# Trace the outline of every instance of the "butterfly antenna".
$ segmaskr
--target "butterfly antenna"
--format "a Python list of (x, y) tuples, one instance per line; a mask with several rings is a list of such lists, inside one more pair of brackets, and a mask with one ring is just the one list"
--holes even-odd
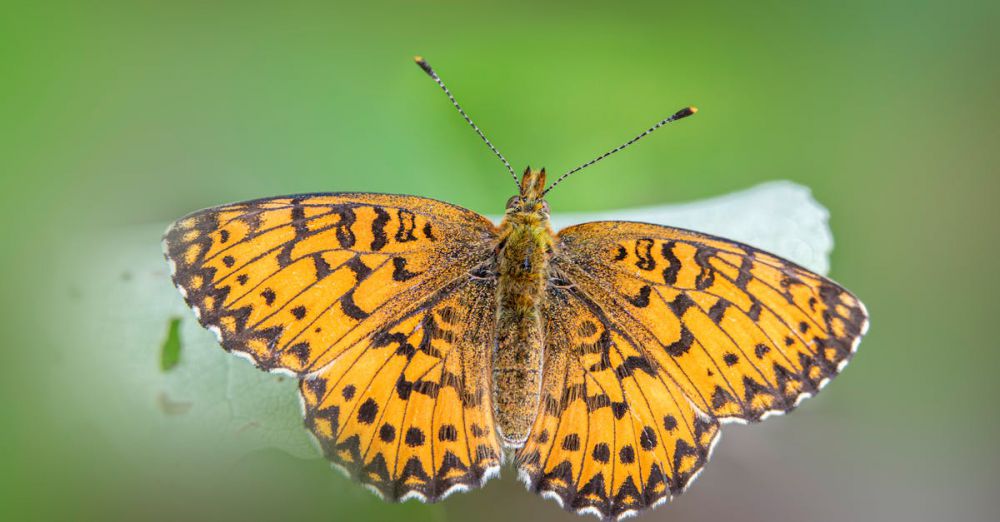
[(431, 66), (420, 56), (415, 56), (414, 60), (426, 74), (432, 78), (444, 92), (454, 106), (465, 120), (486, 144), (489, 148), (503, 163), (511, 175), (515, 182), (519, 186), (517, 175), (509, 163), (505, 158), (488, 139), (480, 129), (465, 112), (447, 87)]
[(698, 109), (692, 106), (680, 110), (669, 117), (660, 121), (645, 131), (621, 145), (567, 172), (554, 181), (551, 185), (542, 192), (542, 197), (567, 177), (592, 165), (624, 149), (663, 126), (674, 121), (690, 116), (696, 113)]

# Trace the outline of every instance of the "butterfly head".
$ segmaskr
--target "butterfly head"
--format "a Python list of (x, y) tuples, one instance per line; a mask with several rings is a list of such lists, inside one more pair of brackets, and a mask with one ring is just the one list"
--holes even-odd
[(548, 203), (542, 197), (546, 180), (546, 169), (536, 170), (529, 167), (524, 171), (520, 184), (520, 193), (510, 198), (506, 204), (506, 215), (536, 215), (547, 220), (549, 213)]

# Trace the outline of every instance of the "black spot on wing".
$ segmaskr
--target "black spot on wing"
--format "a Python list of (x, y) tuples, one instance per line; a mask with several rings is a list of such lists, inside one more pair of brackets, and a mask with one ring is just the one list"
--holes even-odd
[(362, 404), (358, 410), (357, 417), (358, 422), (365, 424), (370, 424), (374, 421), (379, 409), (377, 404), (371, 397)]
[(360, 283), (364, 279), (372, 272), (372, 269), (365, 264), (358, 256), (355, 256), (346, 261), (345, 266), (352, 271), (355, 275), (356, 282)]
[(433, 398), (437, 398), (441, 386), (436, 382), (424, 380), (416, 380), (413, 385), (413, 391), (427, 396)]
[(622, 419), (628, 410), (628, 405), (624, 402), (612, 402), (611, 405), (612, 411), (616, 419)]
[[(762, 394), (770, 395), (774, 396), (775, 394), (769, 388), (758, 382), (748, 376), (744, 376), (743, 380), (744, 390), (745, 388), (744, 398), (748, 404), (751, 404), (755, 397)], [(785, 407), (784, 402), (781, 397), (776, 397), (779, 401), (779, 405), (784, 409)]]
[(686, 326), (682, 325), (679, 339), (665, 347), (666, 352), (670, 355), (676, 357), (682, 356), (689, 351), (694, 341), (694, 336)]
[(309, 359), (310, 351), (310, 345), (306, 342), (301, 342), (292, 346), (288, 349), (289, 353), (295, 356), (299, 361), (300, 365), (305, 366)]
[(312, 257), (314, 264), (315, 271), (317, 280), (322, 280), (332, 272), (332, 268), (320, 254), (313, 254)]
[(592, 457), (597, 461), (603, 463), (607, 463), (610, 459), (610, 450), (608, 444), (603, 442), (595, 445), (592, 451)]
[(397, 213), (397, 217), (399, 221), (399, 225), (394, 238), (399, 242), (407, 242), (414, 241), (417, 239), (413, 232), (416, 226), (415, 215), (410, 211), (403, 209), (399, 209)]
[(611, 518), (609, 513), (611, 508), (609, 499), (606, 492), (607, 487), (603, 472), (598, 472), (578, 491), (570, 506), (573, 510), (578, 510), (589, 507), (596, 508), (603, 518)]
[(721, 323), (724, 316), (726, 310), (729, 306), (729, 302), (720, 298), (708, 311), (708, 316), (717, 324)]
[(357, 320), (361, 320), (367, 318), (370, 314), (358, 307), (354, 300), (354, 288), (352, 288), (341, 297), (339, 301), (343, 311), (347, 316)]
[(745, 291), (749, 282), (750, 282), (752, 278), (753, 259), (752, 252), (746, 254), (743, 258), (739, 269), (739, 273), (734, 283), (739, 288)]
[(632, 464), (635, 460), (635, 451), (631, 445), (625, 445), (620, 449), (619, 454), (619, 460), (624, 464)]
[[(687, 457), (694, 457), (700, 461), (702, 457), (696, 448), (690, 445), (687, 441), (682, 438), (677, 438), (674, 450), (674, 469), (679, 470), (684, 469), (684, 459)], [(676, 494), (681, 492), (686, 485), (692, 473), (690, 470), (683, 474), (674, 478), (671, 484), (671, 491)], [(695, 465), (695, 469), (700, 466)]]
[(372, 459), (362, 470), (366, 478), (376, 477), (378, 484), (384, 484), (389, 482), (390, 476), (385, 458), (381, 452), (378, 452)]
[(716, 255), (716, 250), (708, 247), (702, 247), (697, 250), (694, 257), (695, 263), (700, 267), (700, 271), (695, 281), (696, 290), (705, 290), (709, 288), (714, 284), (715, 278), (715, 271), (710, 262), (711, 258)]
[(431, 241), (436, 241), (437, 239), (434, 234), (431, 223), (429, 221), (425, 223), (423, 229), (423, 233), (426, 238)]
[(546, 490), (555, 492), (562, 498), (564, 505), (573, 492), (569, 491), (568, 485), (572, 485), (574, 481), (572, 466), (569, 461), (562, 461), (551, 470), (543, 475), (536, 487), (536, 491)]
[(318, 400), (325, 395), (326, 387), (326, 380), (319, 377), (304, 380), (304, 384), (315, 398)]
[(650, 451), (656, 447), (657, 443), (657, 436), (655, 430), (649, 426), (645, 426), (640, 435), (640, 446), (645, 450)]
[[(354, 294), (357, 284), (353, 287), (340, 297), (339, 301), (342, 309), (347, 316), (357, 320), (366, 319), (370, 314), (358, 307), (354, 300)], [(344, 264), (355, 273), (356, 283), (359, 283), (370, 275), (372, 271), (369, 267), (362, 262), (358, 256), (354, 256)]]
[(396, 386), (396, 392), (400, 399), (404, 401), (408, 400), (413, 389), (413, 382), (406, 380), (404, 375), (400, 375), (397, 381)]
[(633, 479), (630, 475), (624, 482), (615, 495), (612, 510), (615, 515), (623, 513), (626, 511), (643, 509), (646, 505), (643, 505), (643, 498), (639, 492), (637, 487)]
[(682, 292), (675, 297), (669, 304), (670, 308), (677, 317), (681, 318), (688, 309), (695, 306), (695, 302), (685, 293)]
[(654, 240), (647, 238), (636, 240), (635, 249), (635, 253), (637, 257), (636, 266), (642, 270), (650, 271), (656, 268), (656, 263), (651, 251), (654, 244)]
[(712, 405), (713, 409), (718, 409), (731, 402), (735, 402), (733, 396), (726, 390), (719, 386), (716, 387), (712, 397)]
[(585, 399), (585, 403), (589, 411), (594, 411), (601, 408), (608, 407), (612, 404), (607, 394), (599, 394), (597, 395), (589, 396)]
[(404, 441), (408, 446), (413, 447), (418, 447), (423, 445), (425, 441), (425, 436), (422, 430), (416, 427), (412, 427), (407, 430)]
[(338, 213), (340, 218), (336, 226), (336, 236), (339, 244), (342, 249), (349, 249), (354, 246), (356, 239), (354, 234), (351, 228), (356, 221), (356, 216), (353, 210), (349, 207), (342, 207)]
[(594, 335), (598, 330), (597, 326), (593, 321), (585, 320), (579, 324), (577, 331), (581, 337), (588, 338)]
[(297, 198), (290, 201), (292, 205), (290, 212), (290, 223), (293, 227), (295, 232), (295, 240), (285, 243), (276, 258), (280, 267), (284, 268), (292, 263), (291, 254), (297, 242), (312, 234), (306, 223), (307, 221), (304, 208), (301, 204), (301, 199)]
[(458, 433), (456, 427), (451, 424), (446, 424), (439, 427), (438, 440), (444, 442), (453, 442), (457, 440)]
[(562, 444), (562, 449), (568, 451), (578, 451), (580, 447), (580, 442), (579, 435), (574, 433), (575, 434), (570, 434), (564, 437)]
[(425, 488), (430, 481), (430, 477), (424, 469), (418, 457), (414, 456), (407, 461), (404, 467), (400, 478), (396, 481), (394, 494), (392, 498), (399, 498), (403, 491), (413, 490), (418, 491), (427, 496), (429, 492)]
[(661, 254), (666, 260), (668, 264), (664, 269), (662, 273), (664, 281), (667, 285), (676, 285), (678, 275), (681, 269), (681, 262), (674, 252), (674, 247), (676, 246), (676, 242), (670, 241), (663, 244), (661, 248)]
[(373, 238), (370, 245), (370, 249), (373, 251), (380, 251), (387, 243), (387, 236), (385, 230), (385, 228), (390, 219), (390, 214), (380, 207), (374, 207), (373, 209), (376, 214), (376, 218), (372, 222), (371, 226)]
[(616, 376), (620, 379), (633, 376), (635, 370), (639, 370), (651, 376), (656, 376), (650, 361), (643, 356), (629, 356), (623, 363), (615, 368)]
[(395, 281), (405, 281), (417, 276), (420, 275), (420, 272), (411, 272), (406, 269), (407, 261), (405, 258), (399, 257), (393, 257), (392, 261), (394, 269), (393, 270), (392, 276)]
[(648, 285), (644, 285), (639, 291), (636, 296), (626, 296), (626, 298), (630, 303), (639, 308), (644, 308), (648, 306), (650, 302), (651, 287)]
[(261, 297), (265, 299), (265, 304), (269, 306), (273, 304), (276, 298), (275, 292), (272, 289), (268, 288), (261, 292)]

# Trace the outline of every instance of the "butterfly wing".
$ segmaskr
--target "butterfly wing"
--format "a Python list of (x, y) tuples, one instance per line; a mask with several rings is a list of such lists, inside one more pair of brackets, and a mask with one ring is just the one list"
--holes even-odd
[(169, 228), (164, 239), (165, 254), (173, 269), (173, 281), (199, 317), (201, 324), (217, 333), (225, 350), (248, 356), (256, 365), (267, 370), (285, 370), (300, 375), (324, 366), (386, 322), (403, 314), (407, 307), (422, 300), (487, 259), (496, 233), (492, 224), (477, 214), (448, 204), (417, 197), (370, 194), (321, 194), (256, 200), (203, 210), (181, 219)]
[(520, 477), (530, 490), (556, 500), (565, 509), (611, 519), (623, 517), (665, 501), (691, 481), (706, 460), (718, 433), (719, 421), (695, 408), (675, 382), (658, 368), (637, 339), (619, 325), (576, 286), (550, 289), (546, 313), (547, 339), (542, 388), (542, 406), (529, 437), (517, 455)]
[[(477, 486), (499, 463), (487, 386), (479, 376), (488, 374), (477, 366), (487, 359), (492, 325), (479, 323), (491, 313), (469, 316), (471, 309), (480, 311), (492, 305), (489, 281), (469, 275), (490, 258), (497, 233), (491, 222), (468, 210), (424, 198), (375, 194), (318, 194), (257, 200), (203, 210), (178, 220), (163, 237), (166, 256), (172, 267), (174, 282), (203, 325), (216, 333), (226, 351), (245, 356), (263, 370), (289, 372), (303, 379), (301, 388), (309, 426), (317, 436), (327, 457), (393, 499), (412, 493), (431, 500), (456, 488)], [(393, 442), (371, 437), (371, 430), (379, 428), (391, 419), (399, 433)], [(372, 475), (364, 470), (377, 458), (385, 464)], [(421, 433), (425, 444), (409, 444)], [(404, 393), (408, 382), (416, 392)], [(469, 431), (480, 434), (470, 442)]]
[[(787, 411), (818, 391), (847, 364), (868, 324), (863, 304), (836, 283), (791, 263), (745, 245), (689, 231), (641, 223), (592, 222), (568, 228), (559, 233), (559, 253), (552, 262), (553, 272), (565, 288), (551, 290), (550, 331), (546, 359), (564, 357), (569, 362), (552, 361), (553, 372), (565, 367), (566, 376), (545, 373), (546, 406), (519, 458), (532, 488), (560, 497), (567, 508), (591, 510), (609, 519), (649, 506), (683, 490), (705, 461), (720, 422), (760, 420), (769, 415)], [(579, 454), (567, 451), (564, 441), (551, 436), (556, 425), (561, 436), (594, 436), (609, 449), (581, 446)], [(559, 322), (558, 315), (576, 318), (577, 324)], [(559, 293), (571, 293), (573, 298), (559, 298)]]
[(300, 386), (306, 413), (306, 425), (312, 430), (325, 456), (383, 496), (396, 500), (412, 497), (431, 502), (481, 485), (498, 473), (502, 455), (495, 432), (489, 383), (490, 350), (494, 329), (495, 279), (465, 278), (444, 288), (413, 311), (379, 329), (371, 339), (350, 348), (338, 360), (304, 379)]

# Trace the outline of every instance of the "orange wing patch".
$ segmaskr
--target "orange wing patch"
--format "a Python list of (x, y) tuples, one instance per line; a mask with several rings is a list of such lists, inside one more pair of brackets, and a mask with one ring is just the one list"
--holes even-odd
[(527, 442), (517, 455), (522, 479), (529, 489), (559, 502), (565, 509), (594, 514), (604, 519), (623, 517), (666, 501), (689, 485), (706, 461), (718, 433), (719, 423), (694, 407), (680, 387), (662, 372), (628, 333), (618, 328), (596, 305), (574, 287), (551, 290), (546, 315), (548, 328), (542, 408)]
[(450, 493), (479, 486), (498, 471), (500, 456), (492, 420), (492, 399), (484, 381), (492, 331), (493, 281), (469, 275), (490, 260), (497, 230), (488, 220), (470, 211), (425, 198), (374, 194), (322, 194), (284, 197), (239, 203), (196, 212), (172, 225), (164, 237), (165, 255), (173, 268), (173, 280), (204, 326), (215, 332), (226, 350), (246, 357), (263, 370), (290, 372), (300, 377), (307, 422), (326, 456), (381, 494), (394, 499), (416, 497), (432, 501)]
[(204, 326), (217, 333), (225, 350), (248, 356), (259, 368), (286, 370), (300, 375), (321, 367), (372, 334), (374, 330), (487, 259), (495, 229), (491, 223), (471, 211), (424, 198), (373, 194), (331, 194), (286, 197), (239, 203), (197, 212), (174, 223), (164, 238), (166, 256), (174, 269), (173, 280)]
[(349, 474), (384, 497), (397, 500), (413, 497), (426, 501), (442, 499), (453, 492), (477, 487), (498, 473), (502, 455), (494, 427), (489, 382), (490, 347), (494, 329), (493, 318), (494, 280), (468, 279), (430, 298), (424, 306), (376, 332), (369, 342), (354, 345), (331, 364), (305, 378), (300, 385), (306, 412), (306, 425), (313, 431), (324, 454)]
[(644, 349), (654, 363), (668, 373), (698, 408), (723, 420), (759, 420), (769, 414), (785, 412), (818, 391), (847, 364), (868, 325), (864, 306), (848, 291), (828, 279), (749, 246), (683, 230), (637, 223), (608, 222), (582, 224), (559, 233), (564, 247), (558, 268), (605, 309), (622, 328), (641, 338)]
[(847, 364), (868, 324), (864, 307), (853, 295), (826, 278), (748, 246), (682, 230), (638, 223), (602, 222), (573, 226), (559, 233), (559, 249), (552, 263), (553, 281), (549, 291), (548, 328), (543, 385), (544, 403), (529, 440), (517, 455), (523, 479), (530, 489), (557, 500), (564, 508), (609, 519), (620, 518), (664, 502), (687, 487), (706, 462), (722, 421), (758, 421), (770, 414), (788, 411), (816, 392)]

